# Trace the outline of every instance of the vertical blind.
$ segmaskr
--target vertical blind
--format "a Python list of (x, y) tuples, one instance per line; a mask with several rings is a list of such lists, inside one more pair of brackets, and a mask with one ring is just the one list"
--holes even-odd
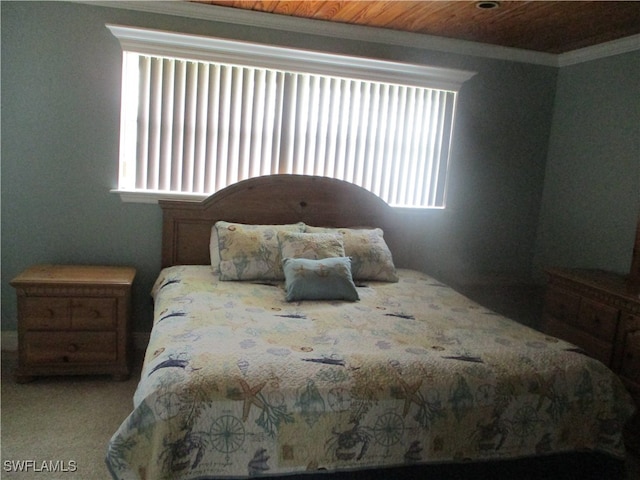
[(257, 176), (278, 173), (321, 175), (352, 182), (374, 192), (392, 206), (415, 207), (443, 207), (456, 94), (452, 91), (334, 76), (148, 55), (124, 51), (120, 178), (120, 190), (210, 194), (238, 181)]

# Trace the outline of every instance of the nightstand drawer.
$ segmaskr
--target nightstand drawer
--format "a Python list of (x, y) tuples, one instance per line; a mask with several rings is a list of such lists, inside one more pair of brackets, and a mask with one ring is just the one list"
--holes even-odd
[(619, 311), (614, 307), (600, 303), (587, 299), (583, 299), (581, 303), (579, 312), (575, 320), (575, 324), (586, 331), (604, 340), (609, 342), (613, 341), (617, 330)]
[(117, 301), (113, 298), (88, 298), (76, 298), (71, 301), (71, 328), (85, 330), (106, 330), (113, 329), (115, 326)]
[(25, 337), (25, 352), (27, 361), (31, 364), (80, 363), (112, 362), (117, 359), (116, 332), (28, 332)]
[(27, 329), (34, 330), (67, 330), (71, 329), (84, 330), (109, 330), (115, 328), (117, 300), (113, 298), (93, 298), (89, 297), (67, 298), (45, 297), (26, 297), (24, 306), (25, 310), (24, 317)]
[(70, 326), (70, 305), (69, 300), (65, 298), (45, 297), (24, 298), (24, 305), (23, 320), (27, 329), (50, 330), (68, 329)]

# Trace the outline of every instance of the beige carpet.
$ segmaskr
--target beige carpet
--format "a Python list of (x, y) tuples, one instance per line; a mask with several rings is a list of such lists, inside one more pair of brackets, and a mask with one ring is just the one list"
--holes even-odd
[[(31, 383), (17, 384), (12, 377), (16, 364), (16, 353), (2, 351), (1, 401), (0, 405), (1, 417), (2, 463), (1, 478), (32, 479), (46, 480), (59, 479), (105, 480), (111, 478), (104, 461), (107, 443), (120, 424), (131, 411), (133, 394), (139, 377), (139, 370), (126, 382), (113, 381), (107, 376), (79, 376), (38, 378)], [(18, 461), (33, 460), (41, 471), (43, 460), (53, 469), (64, 470), (56, 473), (36, 472), (31, 464), (28, 472), (6, 471), (19, 467)]]

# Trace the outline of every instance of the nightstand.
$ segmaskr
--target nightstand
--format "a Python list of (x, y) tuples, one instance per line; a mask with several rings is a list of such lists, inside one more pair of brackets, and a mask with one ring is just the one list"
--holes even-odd
[(19, 354), (16, 378), (18, 382), (29, 382), (33, 376), (50, 375), (111, 374), (115, 380), (125, 380), (129, 376), (131, 287), (136, 273), (135, 269), (127, 267), (61, 265), (39, 265), (28, 268), (10, 282), (17, 292), (18, 306), (18, 344)]

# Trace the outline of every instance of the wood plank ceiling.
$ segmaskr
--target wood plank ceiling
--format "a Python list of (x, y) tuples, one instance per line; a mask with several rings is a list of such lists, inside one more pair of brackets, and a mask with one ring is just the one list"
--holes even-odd
[(613, 40), (640, 33), (640, 1), (404, 1), (392, 0), (382, 1), (292, 0), (191, 0), (195, 2), (262, 12), (383, 28), (438, 36), (557, 54)]

